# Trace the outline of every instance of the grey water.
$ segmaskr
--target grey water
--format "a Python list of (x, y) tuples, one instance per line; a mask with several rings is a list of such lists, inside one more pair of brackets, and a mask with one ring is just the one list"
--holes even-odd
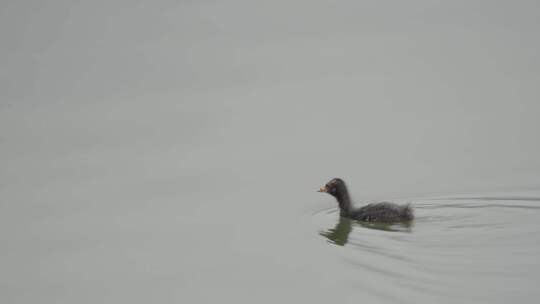
[[(0, 8), (0, 303), (359, 303), (536, 303), (540, 293), (540, 118), (540, 13), (536, 3), (525, 1), (337, 1), (224, 1), (105, 1), (78, 2), (54, 1), (2, 1)], [(357, 205), (379, 200), (412, 204), (417, 218), (409, 224), (368, 224), (340, 218), (333, 198), (315, 191), (334, 176), (344, 178)]]

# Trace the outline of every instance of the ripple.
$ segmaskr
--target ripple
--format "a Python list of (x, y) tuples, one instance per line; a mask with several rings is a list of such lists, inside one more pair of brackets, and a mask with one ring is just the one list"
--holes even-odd
[[(396, 224), (365, 223), (339, 217), (338, 208), (325, 208), (314, 213), (313, 218), (319, 228), (319, 235), (324, 237), (329, 243), (346, 248), (340, 252), (345, 262), (361, 270), (363, 275), (382, 280), (388, 288), (397, 288), (430, 300), (447, 298), (485, 301), (486, 295), (482, 290), (487, 288), (494, 294), (500, 293), (499, 299), (508, 299), (503, 292), (507, 281), (511, 281), (515, 294), (524, 294), (530, 291), (531, 282), (540, 281), (540, 266), (537, 260), (540, 249), (540, 223), (539, 219), (540, 203), (540, 196), (500, 195), (477, 195), (468, 197), (464, 196), (426, 198), (400, 199), (397, 203), (411, 203), (415, 210), (416, 218), (410, 225)], [(374, 287), (373, 296), (380, 294), (380, 290)], [(474, 288), (481, 281), (484, 288)]]

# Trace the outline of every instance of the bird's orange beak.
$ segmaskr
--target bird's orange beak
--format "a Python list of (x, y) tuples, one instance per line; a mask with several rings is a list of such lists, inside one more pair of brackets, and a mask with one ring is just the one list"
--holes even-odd
[(320, 187), (320, 189), (316, 192), (326, 193), (327, 191), (326, 187)]

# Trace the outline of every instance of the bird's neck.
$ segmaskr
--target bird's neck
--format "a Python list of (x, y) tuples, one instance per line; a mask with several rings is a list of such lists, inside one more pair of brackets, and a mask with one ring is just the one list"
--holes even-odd
[(340, 210), (342, 215), (346, 215), (350, 212), (352, 208), (350, 198), (348, 193), (346, 190), (336, 195), (336, 198), (338, 202)]

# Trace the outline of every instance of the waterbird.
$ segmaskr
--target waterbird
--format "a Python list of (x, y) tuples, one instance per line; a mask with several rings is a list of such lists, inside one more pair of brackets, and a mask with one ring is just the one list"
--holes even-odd
[(359, 208), (355, 208), (352, 203), (345, 182), (339, 178), (333, 178), (317, 191), (320, 192), (327, 193), (336, 198), (340, 209), (340, 216), (366, 222), (386, 222), (384, 223), (411, 221), (414, 217), (412, 208), (409, 204), (401, 205), (389, 202), (385, 202), (371, 203), (365, 206)]

